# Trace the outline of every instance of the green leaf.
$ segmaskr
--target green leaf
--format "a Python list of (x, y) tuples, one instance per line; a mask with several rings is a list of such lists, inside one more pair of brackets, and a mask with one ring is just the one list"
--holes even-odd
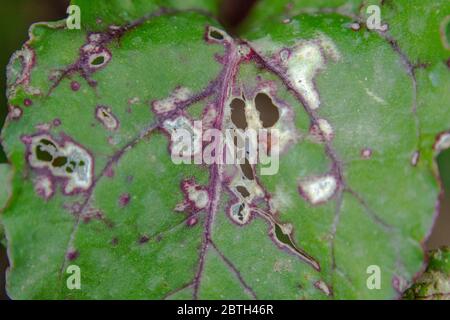
[(11, 176), (11, 168), (9, 164), (0, 164), (0, 212), (5, 208), (9, 199), (11, 195), (11, 182), (10, 184)]
[(181, 10), (202, 11), (206, 13), (218, 14), (219, 1), (215, 0), (136, 0), (132, 1), (128, 0), (91, 1), (89, 0), (72, 0), (70, 4), (77, 5), (80, 9), (82, 25), (89, 30), (101, 30), (111, 25), (121, 25), (141, 19), (147, 15), (156, 15), (174, 10)]
[(370, 5), (380, 5), (381, 0), (371, 0), (367, 1), (355, 0), (263, 0), (256, 2), (249, 16), (240, 27), (242, 32), (244, 32), (253, 27), (257, 28), (261, 25), (261, 21), (283, 22), (287, 23), (291, 17), (295, 16), (302, 13), (308, 13), (313, 14), (318, 13), (335, 12), (343, 15), (356, 17), (359, 13), (363, 14), (366, 8)]
[[(0, 215), (6, 206), (11, 196), (11, 168), (9, 164), (2, 163), (0, 166)], [(6, 246), (6, 242), (4, 230), (4, 226), (0, 223), (0, 245)]]
[[(13, 196), (1, 219), (8, 234), (8, 250), (11, 263), (7, 285), (9, 297), (23, 299), (367, 299), (399, 298), (426, 265), (422, 245), (433, 224), (439, 187), (434, 157), (450, 146), (445, 131), (449, 129), (448, 94), (450, 87), (446, 57), (435, 35), (416, 51), (408, 43), (406, 20), (415, 23), (406, 1), (382, 2), (382, 22), (390, 25), (387, 31), (368, 30), (365, 25), (367, 1), (300, 1), (286, 12), (283, 0), (257, 7), (242, 29), (241, 38), (231, 38), (207, 12), (213, 11), (211, 2), (195, 1), (195, 5), (174, 1), (163, 11), (160, 2), (98, 1), (72, 1), (81, 7), (83, 26), (82, 30), (66, 30), (64, 22), (36, 24), (31, 29), (29, 42), (12, 57), (8, 72), (9, 117), (2, 133), (3, 146), (14, 169)], [(196, 133), (191, 121), (202, 120), (203, 129), (270, 128), (279, 130), (279, 144), (272, 144), (272, 154), (277, 156), (276, 145), (280, 145), (279, 166), (272, 174), (262, 174), (268, 164), (175, 164), (171, 157), (170, 131), (174, 128), (186, 128)], [(80, 290), (66, 285), (74, 279), (67, 269), (74, 264), (81, 269)], [(443, 15), (431, 13), (422, 19), (435, 30)], [(446, 1), (437, 1), (433, 11), (448, 12)], [(427, 5), (414, 2), (414, 8)]]
[(446, 300), (450, 299), (450, 248), (446, 247), (431, 252), (429, 258), (429, 264), (426, 270), (411, 288), (407, 290), (404, 296), (405, 299)]

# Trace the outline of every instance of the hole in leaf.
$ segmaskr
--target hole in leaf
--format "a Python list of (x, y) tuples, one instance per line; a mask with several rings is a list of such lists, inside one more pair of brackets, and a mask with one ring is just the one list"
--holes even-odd
[(241, 170), (246, 178), (250, 180), (253, 180), (254, 178), (253, 170), (251, 165), (250, 164), (246, 158), (244, 164), (240, 164)]
[(281, 228), (277, 223), (275, 226), (275, 234), (278, 240), (283, 243), (291, 247), (296, 250), (296, 248), (295, 246), (288, 235), (284, 234)]
[(41, 161), (49, 162), (53, 160), (53, 157), (49, 152), (42, 149), (41, 146), (37, 145), (35, 150), (36, 156), (37, 159)]
[(241, 204), (238, 209), (238, 213), (237, 215), (239, 220), (242, 221), (243, 221), (244, 217), (242, 213), (242, 212), (244, 208), (244, 204)]
[(65, 157), (60, 157), (62, 156), (55, 158), (53, 162), (52, 163), (53, 166), (56, 167), (60, 167), (64, 166), (67, 162), (67, 158)]
[(250, 194), (247, 189), (243, 186), (237, 186), (236, 189), (243, 197), (247, 197), (251, 195)]
[(99, 56), (95, 58), (91, 63), (92, 65), (96, 65), (97, 66), (103, 64), (105, 60), (104, 56)]
[(309, 264), (315, 269), (320, 272), (320, 264), (311, 256), (306, 252), (300, 248), (297, 247), (295, 243), (294, 243), (290, 234), (285, 234), (282, 229), (282, 228), (279, 224), (275, 224), (274, 227), (275, 230), (274, 235), (279, 242), (289, 247), (295, 251), (301, 258), (303, 260)]
[(247, 123), (245, 113), (245, 102), (238, 98), (234, 98), (236, 99), (233, 99), (230, 106), (231, 106), (231, 119), (234, 125), (238, 128), (243, 130), (247, 128)]
[(258, 93), (255, 98), (255, 105), (260, 115), (260, 119), (264, 128), (268, 128), (273, 126), (277, 122), (279, 118), (279, 112), (278, 107), (274, 105), (272, 100), (267, 94), (263, 93)]
[(435, 249), (440, 247), (450, 242), (450, 234), (448, 231), (448, 227), (450, 223), (450, 215), (447, 214), (450, 213), (450, 148), (440, 152), (436, 159), (438, 165), (440, 177), (444, 191), (439, 199), (440, 203), (440, 212), (435, 222), (430, 235), (427, 240), (426, 245), (428, 249)]
[(440, 175), (442, 183), (443, 186), (447, 196), (450, 197), (450, 149), (448, 149), (443, 151), (438, 155), (437, 160)]
[(213, 29), (212, 28), (209, 32), (209, 35), (210, 37), (219, 41), (223, 40), (224, 38), (223, 34), (217, 30)]
[(52, 142), (46, 139), (41, 139), (40, 142), (41, 143), (45, 145), (54, 147), (56, 150), (56, 145)]

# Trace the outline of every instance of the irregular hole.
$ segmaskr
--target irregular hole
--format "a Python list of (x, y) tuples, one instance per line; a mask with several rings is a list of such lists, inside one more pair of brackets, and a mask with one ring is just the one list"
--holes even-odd
[(277, 224), (275, 226), (275, 234), (278, 240), (283, 243), (289, 246), (293, 249), (297, 251), (297, 249), (293, 242), (291, 241), (290, 237), (283, 232), (281, 227)]
[(41, 161), (50, 162), (53, 160), (53, 156), (47, 151), (42, 149), (43, 148), (39, 145), (35, 148), (36, 158)]
[(446, 149), (439, 154), (437, 158), (437, 161), (439, 169), (440, 175), (444, 189), (449, 195), (450, 193), (450, 149)]
[[(100, 52), (94, 53), (93, 53), (88, 56), (88, 64), (91, 69), (98, 69), (104, 66), (108, 63), (111, 58), (111, 55), (106, 49)], [(90, 70), (91, 73), (94, 70)]]
[(40, 142), (41, 143), (45, 145), (54, 147), (56, 150), (56, 145), (52, 142), (46, 139), (41, 139)]
[(298, 248), (292, 240), (290, 235), (283, 232), (282, 228), (279, 224), (275, 224), (274, 227), (275, 231), (274, 234), (277, 240), (281, 243), (289, 247), (297, 253), (304, 261), (308, 263), (314, 268), (317, 270), (320, 270), (320, 266), (319, 264), (315, 259), (302, 249)]
[(53, 166), (56, 167), (60, 167), (64, 166), (67, 162), (67, 158), (65, 157), (60, 156), (60, 157), (55, 158), (52, 163)]
[(244, 130), (247, 128), (247, 121), (245, 115), (245, 102), (238, 98), (234, 98), (236, 99), (233, 99), (230, 105), (231, 109), (231, 119), (234, 125), (238, 128)]
[(251, 214), (249, 209), (244, 202), (237, 202), (230, 207), (229, 215), (232, 220), (238, 224), (243, 225), (247, 223), (250, 219), (251, 218)]
[(254, 179), (254, 176), (252, 167), (248, 161), (249, 160), (245, 159), (245, 163), (244, 164), (240, 164), (241, 170), (244, 175), (247, 179), (252, 180)]
[(260, 115), (260, 119), (264, 128), (268, 128), (273, 126), (277, 122), (279, 118), (279, 111), (277, 106), (273, 104), (272, 100), (267, 94), (263, 93), (258, 93), (255, 98), (255, 105)]
[[(23, 142), (30, 145), (30, 150), (32, 150), (27, 159), (31, 167), (39, 169), (46, 168), (51, 171), (52, 176), (59, 178), (68, 178), (64, 183), (64, 194), (72, 194), (76, 191), (81, 191), (86, 190), (92, 185), (92, 177), (93, 163), (92, 158), (88, 152), (75, 143), (69, 140), (64, 141), (64, 145), (60, 145), (50, 139), (45, 133), (43, 137), (24, 137)], [(44, 194), (49, 194), (49, 192), (44, 192)], [(40, 186), (38, 189), (41, 190)]]
[(224, 38), (223, 34), (217, 30), (215, 29), (210, 29), (209, 33), (209, 37), (210, 37), (219, 41), (223, 40)]
[(244, 198), (245, 196), (245, 198), (250, 196), (250, 194), (247, 189), (243, 186), (237, 186), (236, 189)]
[(102, 56), (99, 56), (95, 58), (91, 61), (92, 66), (93, 65), (98, 65), (96, 66), (103, 64), (105, 60), (106, 59)]
[(237, 210), (237, 216), (239, 220), (239, 221), (243, 222), (244, 220), (243, 210), (244, 208), (244, 204), (240, 204)]

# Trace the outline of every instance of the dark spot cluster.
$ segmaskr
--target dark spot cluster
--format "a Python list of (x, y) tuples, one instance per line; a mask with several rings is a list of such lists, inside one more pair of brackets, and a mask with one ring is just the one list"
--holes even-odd
[(75, 158), (71, 158), (60, 154), (59, 150), (55, 143), (47, 139), (41, 139), (35, 146), (34, 150), (35, 154), (37, 160), (50, 163), (52, 167), (57, 168), (64, 169), (66, 173), (70, 174), (76, 171), (80, 167), (84, 167), (86, 164), (84, 160)]
[(243, 211), (245, 207), (245, 203), (240, 203), (240, 204), (234, 207), (234, 214), (238, 219), (242, 224), (244, 221), (244, 216)]

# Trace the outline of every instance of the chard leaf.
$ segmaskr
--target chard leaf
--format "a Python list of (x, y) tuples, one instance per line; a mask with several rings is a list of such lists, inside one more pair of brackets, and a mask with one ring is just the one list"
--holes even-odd
[[(419, 1), (296, 1), (286, 10), (287, 1), (262, 1), (245, 23), (238, 37), (230, 37), (211, 14), (217, 13), (215, 1), (135, 1), (76, 1), (82, 11), (82, 29), (68, 30), (64, 22), (34, 24), (28, 41), (12, 58), (8, 70), (9, 115), (2, 133), (2, 142), (14, 172), (11, 182), (13, 194), (0, 219), (8, 235), (10, 267), (7, 286), (9, 297), (19, 299), (386, 299), (399, 298), (425, 268), (424, 242), (433, 224), (439, 188), (435, 157), (450, 146), (448, 49), (441, 33), (450, 8), (447, 1), (435, 1), (431, 7)], [(270, 169), (267, 164), (176, 164), (171, 156), (174, 144), (170, 134), (181, 128), (201, 135), (211, 128), (225, 134), (226, 129), (278, 129), (277, 144), (271, 144)], [(380, 5), (385, 30), (370, 30), (365, 23), (369, 4)], [(79, 270), (79, 288), (71, 270)], [(200, 120), (201, 130), (193, 124)]]

